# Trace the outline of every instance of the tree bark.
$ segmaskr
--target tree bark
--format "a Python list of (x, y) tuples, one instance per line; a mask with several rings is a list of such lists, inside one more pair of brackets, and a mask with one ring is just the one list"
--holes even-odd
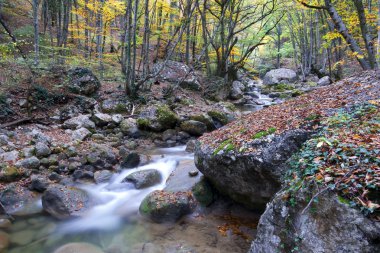
[(34, 59), (34, 65), (36, 65), (36, 67), (39, 63), (39, 23), (38, 16), (39, 0), (33, 0), (33, 17), (34, 35), (34, 54), (35, 52)]

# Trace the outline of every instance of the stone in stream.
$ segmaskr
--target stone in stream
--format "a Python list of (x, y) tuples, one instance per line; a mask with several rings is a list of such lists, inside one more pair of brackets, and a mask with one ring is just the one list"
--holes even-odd
[(10, 228), (12, 224), (10, 220), (9, 219), (1, 218), (0, 221), (0, 229), (5, 229)]
[(92, 244), (86, 243), (69, 243), (67, 244), (62, 246), (54, 251), (53, 253), (104, 253), (104, 251), (98, 247)]
[(94, 174), (94, 179), (97, 184), (102, 183), (108, 182), (111, 178), (113, 174), (112, 173), (111, 171), (107, 170), (103, 170), (99, 171), (96, 171)]
[(161, 182), (162, 178), (160, 172), (156, 170), (152, 169), (148, 170), (145, 170), (139, 171), (132, 173), (126, 177), (123, 181), (124, 182), (132, 182), (135, 186), (136, 189), (141, 189), (150, 187), (157, 184)]
[(171, 192), (162, 190), (164, 191), (155, 191), (149, 194), (142, 202), (139, 209), (141, 214), (146, 217), (157, 223), (170, 222), (175, 222), (183, 216), (189, 214), (193, 211), (195, 207), (195, 203), (191, 193), (187, 192)]
[(63, 219), (68, 218), (73, 216), (77, 216), (86, 209), (88, 208), (89, 204), (89, 197), (86, 192), (78, 188), (60, 185), (51, 185), (44, 193), (42, 197), (42, 205), (44, 210), (54, 217), (59, 219)]
[(10, 243), (10, 236), (6, 233), (2, 231), (0, 231), (0, 252), (6, 252), (7, 249)]
[(26, 245), (32, 242), (34, 238), (35, 232), (36, 231), (26, 229), (24, 230), (13, 233), (10, 239), (10, 242), (15, 245), (22, 246)]
[(232, 84), (231, 92), (230, 93), (230, 97), (235, 100), (239, 99), (243, 97), (245, 87), (242, 83), (238, 81), (234, 81)]
[(34, 199), (34, 194), (26, 188), (23, 187), (14, 183), (8, 185), (5, 189), (0, 192), (0, 201), (4, 206), (6, 212), (11, 214), (15, 212), (29, 203), (31, 203)]
[(31, 178), (31, 183), (29, 187), (30, 190), (39, 192), (43, 192), (48, 188), (49, 184), (48, 180), (46, 178), (38, 176), (33, 175)]
[(136, 153), (130, 153), (125, 157), (121, 163), (121, 167), (126, 168), (132, 168), (137, 167), (140, 163), (140, 156)]

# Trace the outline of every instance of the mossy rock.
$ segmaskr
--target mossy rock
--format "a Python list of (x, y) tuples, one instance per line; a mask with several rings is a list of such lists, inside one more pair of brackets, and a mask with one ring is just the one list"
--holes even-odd
[(192, 189), (193, 194), (197, 201), (203, 206), (207, 206), (211, 205), (214, 201), (215, 199), (215, 195), (212, 187), (208, 182), (207, 180), (203, 179), (195, 185)]
[(142, 202), (139, 209), (140, 213), (145, 217), (157, 223), (170, 222), (175, 222), (183, 216), (188, 214), (192, 212), (195, 206), (191, 193), (185, 192), (176, 192), (158, 191), (154, 191), (147, 196)]
[(206, 126), (208, 131), (212, 131), (216, 129), (215, 125), (211, 116), (207, 114), (200, 114), (198, 115), (194, 115), (190, 117), (191, 120), (198, 121), (204, 123)]
[(24, 173), (19, 169), (14, 166), (6, 165), (1, 169), (0, 176), (0, 181), (5, 182), (12, 182), (17, 180), (24, 176)]
[(137, 125), (139, 129), (144, 130), (149, 130), (149, 128), (151, 124), (150, 120), (145, 118), (141, 118), (137, 119)]
[(157, 117), (158, 121), (164, 129), (169, 129), (174, 128), (178, 121), (178, 117), (167, 105), (164, 105), (157, 107)]
[(208, 114), (214, 121), (217, 121), (223, 125), (226, 125), (229, 121), (227, 115), (225, 113), (218, 111), (209, 111)]

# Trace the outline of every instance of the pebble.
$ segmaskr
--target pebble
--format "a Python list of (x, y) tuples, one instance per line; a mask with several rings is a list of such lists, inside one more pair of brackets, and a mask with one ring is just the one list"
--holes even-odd
[(199, 171), (195, 170), (191, 171), (190, 170), (189, 175), (190, 177), (194, 177), (198, 175), (199, 173)]

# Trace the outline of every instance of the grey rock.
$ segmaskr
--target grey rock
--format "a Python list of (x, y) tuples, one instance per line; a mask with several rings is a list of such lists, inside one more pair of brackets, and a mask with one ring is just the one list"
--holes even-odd
[(6, 212), (11, 214), (15, 212), (24, 206), (33, 201), (34, 198), (32, 193), (28, 189), (14, 183), (7, 185), (5, 189), (1, 191), (0, 192), (0, 201), (4, 206)]
[(201, 88), (201, 84), (199, 78), (194, 73), (189, 66), (182, 63), (168, 60), (165, 64), (162, 62), (154, 64), (153, 69), (153, 73), (159, 73), (157, 80), (162, 81), (166, 81), (176, 83), (181, 80), (180, 84), (179, 84), (182, 88), (186, 89), (195, 90), (199, 91)]
[(35, 154), (33, 154), (34, 152), (34, 148), (30, 147), (26, 147), (22, 149), (22, 152), (23, 156), (27, 158), (32, 156)]
[(0, 146), (4, 146), (8, 144), (9, 140), (8, 136), (4, 135), (0, 135)]
[(67, 86), (70, 92), (71, 92), (82, 95), (90, 96), (97, 92), (101, 86), (101, 84), (97, 77), (93, 74), (91, 70), (85, 68), (77, 67), (78, 68), (71, 69), (68, 74), (69, 78), (69, 82), (68, 82)]
[(113, 121), (111, 115), (103, 113), (95, 113), (91, 118), (92, 121), (94, 122), (96, 126), (101, 127), (105, 126), (109, 124)]
[(137, 167), (140, 163), (140, 158), (139, 154), (135, 153), (129, 153), (123, 160), (121, 163), (121, 167), (126, 168), (132, 168)]
[(66, 120), (63, 124), (63, 128), (69, 129), (73, 130), (83, 128), (91, 129), (95, 129), (95, 124), (94, 122), (90, 120), (90, 116), (88, 115), (79, 115), (79, 116)]
[(355, 253), (359, 252), (364, 253), (378, 252), (379, 248), (380, 228), (380, 223), (369, 219), (357, 210), (340, 201), (336, 194), (332, 192), (325, 193), (318, 196), (318, 203), (313, 203), (313, 207), (317, 211), (307, 210), (303, 211), (310, 200), (310, 196), (316, 194), (316, 191), (303, 189), (301, 188), (294, 197), (295, 206), (290, 205), (288, 200), (286, 191), (279, 192), (269, 204), (260, 219), (256, 238), (251, 245), (250, 253), (259, 253), (263, 252), (267, 253), (288, 252), (295, 248), (300, 252), (322, 253), (326, 252), (347, 253)]
[(100, 171), (96, 171), (94, 174), (94, 179), (97, 184), (108, 182), (111, 178), (113, 174), (112, 173), (111, 171), (107, 170), (102, 170)]
[(148, 130), (157, 132), (161, 132), (175, 127), (179, 119), (177, 114), (170, 109), (168, 105), (162, 104), (156, 104), (158, 105), (153, 105), (146, 108), (141, 112), (137, 121), (138, 128), (142, 130)]
[(263, 84), (266, 85), (274, 85), (282, 83), (291, 83), (295, 82), (298, 78), (296, 72), (290, 69), (281, 68), (279, 69), (272, 70), (267, 73), (266, 74), (263, 80)]
[(9, 162), (15, 163), (18, 159), (19, 158), (19, 154), (18, 152), (14, 150), (15, 151), (5, 152), (0, 154), (0, 161)]
[(106, 113), (126, 113), (130, 111), (131, 109), (131, 104), (128, 100), (120, 99), (114, 99), (110, 98), (103, 101), (101, 104), (102, 111)]
[(175, 140), (177, 132), (175, 132), (177, 131), (173, 129), (169, 129), (163, 132), (161, 137), (163, 141), (166, 141), (172, 139), (170, 140)]
[(35, 155), (40, 158), (49, 156), (51, 154), (51, 150), (50, 149), (45, 143), (40, 142), (36, 144), (35, 148), (34, 152), (35, 150)]
[(190, 140), (187, 144), (186, 149), (187, 152), (193, 153), (195, 151), (196, 143), (198, 141), (194, 140)]
[(0, 252), (6, 252), (8, 247), (10, 243), (10, 238), (9, 234), (5, 233), (7, 232), (0, 231)]
[(135, 186), (136, 189), (141, 189), (150, 187), (159, 183), (162, 179), (161, 175), (159, 171), (152, 169), (148, 169), (150, 170), (145, 170), (139, 171), (132, 173), (126, 177), (123, 181), (128, 182), (132, 182)]
[(49, 184), (48, 180), (45, 178), (37, 176), (32, 176), (31, 181), (31, 183), (29, 187), (30, 190), (39, 192), (43, 192), (48, 188)]
[(81, 243), (69, 243), (62, 246), (54, 251), (53, 253), (104, 253), (103, 249), (102, 251), (98, 246), (92, 244), (80, 242)]
[(33, 156), (32, 157), (21, 160), (16, 163), (16, 166), (28, 169), (38, 169), (40, 165), (40, 161), (37, 157)]
[(310, 133), (303, 130), (291, 130), (280, 135), (274, 136), (269, 136), (253, 141), (250, 145), (258, 151), (251, 154), (244, 154), (220, 151), (218, 154), (214, 154), (215, 150), (206, 145), (202, 145), (198, 142), (196, 146), (195, 157), (195, 163), (197, 167), (210, 181), (220, 192), (228, 196), (234, 200), (247, 206), (258, 209), (263, 208), (280, 188), (286, 169), (286, 162), (294, 152), (298, 151), (301, 146), (308, 138)]
[(43, 133), (39, 130), (35, 129), (33, 129), (30, 134), (32, 137), (35, 143), (41, 142), (46, 144), (49, 145), (50, 145), (51, 141), (51, 137), (48, 136)]
[(205, 83), (204, 96), (208, 99), (215, 101), (225, 101), (228, 97), (230, 93), (230, 88), (228, 84), (224, 79), (225, 78), (214, 77), (206, 80), (205, 79)]
[(200, 136), (206, 132), (207, 132), (207, 126), (203, 123), (198, 121), (192, 120), (188, 120), (190, 121), (185, 121), (181, 123), (181, 129), (186, 132), (192, 135), (196, 136)]
[(244, 93), (245, 86), (240, 82), (238, 81), (234, 81), (232, 84), (230, 95), (231, 98), (237, 100), (237, 99), (241, 99), (243, 97)]
[(72, 139), (75, 140), (83, 141), (84, 140), (91, 135), (91, 132), (86, 128), (82, 128), (78, 129), (74, 131), (73, 131), (72, 135)]
[(116, 124), (120, 124), (124, 118), (121, 114), (115, 114), (113, 115), (112, 116), (112, 121)]
[(331, 84), (331, 78), (328, 76), (324, 76), (326, 77), (322, 77), (317, 83), (318, 86), (326, 86)]
[(79, 180), (93, 180), (94, 178), (94, 173), (91, 171), (80, 169), (78, 169), (74, 171), (73, 175), (74, 181)]
[(74, 187), (70, 187), (61, 185), (51, 185), (44, 193), (42, 197), (42, 205), (44, 210), (54, 217), (59, 219), (63, 219), (71, 217), (80, 215), (83, 211), (87, 209), (89, 205), (89, 197), (86, 192), (80, 189)]
[(139, 209), (141, 214), (146, 217), (157, 223), (169, 222), (173, 222), (177, 220), (183, 216), (192, 212), (194, 208), (194, 202), (191, 196), (189, 196), (188, 192), (177, 192), (175, 193), (163, 191), (154, 191), (147, 196), (142, 202)]
[(122, 120), (120, 124), (120, 129), (123, 134), (129, 136), (135, 136), (138, 132), (139, 131), (137, 126), (137, 122), (135, 119), (131, 118), (127, 118), (127, 119)]

